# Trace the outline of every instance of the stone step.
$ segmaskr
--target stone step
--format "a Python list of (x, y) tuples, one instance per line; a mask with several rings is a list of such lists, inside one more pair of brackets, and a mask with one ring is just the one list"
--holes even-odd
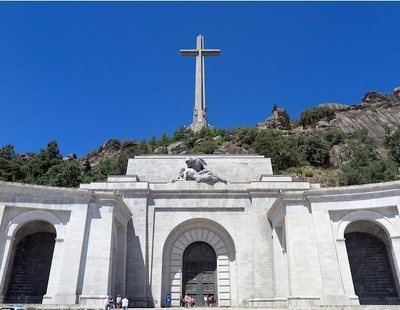
[[(400, 309), (398, 305), (349, 305), (345, 306), (333, 305), (323, 305), (321, 306), (314, 306), (310, 307), (304, 306), (290, 306), (283, 308), (254, 308), (250, 307), (242, 308), (230, 308), (222, 307), (224, 308), (214, 307), (192, 307), (191, 310), (225, 310), (229, 309), (240, 310), (385, 310), (389, 310)], [(56, 305), (34, 304), (0, 304), (0, 309), (28, 310), (41, 310), (39, 309), (48, 310), (103, 310), (103, 308), (89, 307), (83, 307), (79, 305)], [(166, 309), (166, 308), (128, 308), (128, 310), (155, 310)], [(186, 308), (181, 307), (179, 308), (167, 308), (172, 310), (185, 310)]]

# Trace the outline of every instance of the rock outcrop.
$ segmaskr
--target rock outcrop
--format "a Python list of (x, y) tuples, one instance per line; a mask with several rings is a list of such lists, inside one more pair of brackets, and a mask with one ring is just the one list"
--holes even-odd
[(362, 99), (363, 103), (358, 105), (342, 106), (338, 109), (335, 109), (335, 119), (330, 123), (335, 127), (342, 129), (345, 132), (354, 132), (358, 130), (366, 130), (368, 134), (374, 141), (378, 145), (382, 145), (384, 141), (385, 133), (387, 129), (397, 129), (400, 124), (400, 89), (396, 88), (392, 94), (386, 95), (376, 92), (368, 92)]
[(86, 158), (88, 157), (84, 157), (80, 159), (79, 160), (79, 164), (82, 176), (83, 175), (85, 175), (91, 171), (91, 166), (90, 161)]
[(368, 105), (368, 104), (372, 104), (386, 102), (390, 102), (392, 97), (378, 92), (372, 91), (374, 92), (369, 92), (364, 95), (362, 99), (362, 103)]
[(167, 153), (170, 154), (185, 154), (186, 152), (187, 147), (185, 143), (180, 141), (178, 142), (176, 142), (169, 145), (167, 149)]
[(278, 108), (276, 109), (275, 109), (272, 115), (263, 122), (256, 125), (256, 128), (261, 130), (264, 129), (272, 129), (287, 130), (291, 130), (290, 119), (288, 114), (286, 110), (282, 108)]
[(161, 147), (157, 147), (154, 151), (154, 154), (168, 154), (168, 150), (167, 146), (159, 146)]
[(226, 141), (222, 143), (222, 145), (213, 153), (216, 154), (248, 154), (251, 152), (250, 151), (242, 147), (235, 141)]

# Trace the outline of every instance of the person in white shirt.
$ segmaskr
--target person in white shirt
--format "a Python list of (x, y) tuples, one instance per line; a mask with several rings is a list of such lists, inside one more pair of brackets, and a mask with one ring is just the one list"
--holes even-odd
[(128, 308), (129, 302), (128, 298), (125, 296), (122, 300), (122, 309), (125, 310)]
[(116, 298), (116, 308), (119, 309), (121, 308), (122, 297), (118, 294)]

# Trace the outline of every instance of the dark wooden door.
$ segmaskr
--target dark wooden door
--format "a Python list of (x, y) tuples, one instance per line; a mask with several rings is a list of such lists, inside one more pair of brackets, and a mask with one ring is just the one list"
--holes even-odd
[(216, 301), (217, 286), (216, 285), (216, 254), (212, 247), (206, 243), (202, 242), (195, 242), (188, 246), (183, 255), (183, 296), (190, 295), (196, 300), (196, 306), (204, 306), (204, 296), (208, 297), (208, 296), (212, 295)]

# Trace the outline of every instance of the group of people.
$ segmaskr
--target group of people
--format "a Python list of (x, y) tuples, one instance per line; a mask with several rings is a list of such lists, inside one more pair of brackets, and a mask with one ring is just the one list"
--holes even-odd
[(190, 308), (195, 306), (196, 302), (195, 298), (191, 297), (193, 296), (189, 294), (186, 294), (183, 299), (183, 304), (185, 308)]
[[(183, 297), (182, 302), (182, 306), (184, 306), (186, 308), (191, 308), (195, 306), (196, 304), (196, 299), (191, 296), (193, 295), (187, 294)], [(214, 295), (210, 294), (208, 295), (204, 295), (203, 298), (204, 306), (206, 306), (210, 307), (214, 306)]]
[(121, 309), (125, 310), (128, 308), (129, 302), (128, 298), (126, 296), (123, 298), (118, 294), (116, 298), (115, 299), (111, 296), (108, 296), (105, 298), (104, 305), (105, 310)]

